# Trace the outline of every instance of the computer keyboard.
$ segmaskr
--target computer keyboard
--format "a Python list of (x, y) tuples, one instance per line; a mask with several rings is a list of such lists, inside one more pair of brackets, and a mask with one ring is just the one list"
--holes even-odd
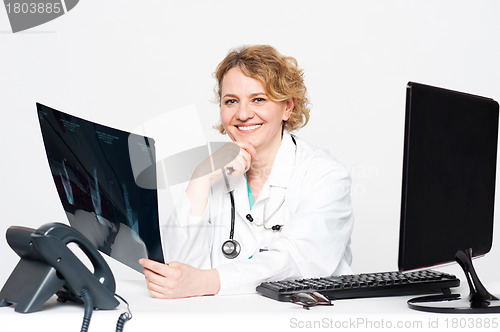
[(461, 281), (453, 275), (432, 270), (419, 271), (402, 273), (400, 272), (383, 272), (333, 276), (318, 278), (290, 280), (284, 280), (272, 282), (265, 282), (259, 285), (255, 290), (263, 295), (275, 300), (288, 302), (293, 294), (300, 292), (311, 292), (315, 291), (319, 292), (332, 300), (337, 299), (358, 298), (392, 296), (440, 293), (449, 294), (452, 287), (458, 287)]

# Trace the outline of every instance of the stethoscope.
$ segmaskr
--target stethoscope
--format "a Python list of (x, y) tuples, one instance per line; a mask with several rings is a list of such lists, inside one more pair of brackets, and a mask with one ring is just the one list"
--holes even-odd
[[(222, 252), (225, 257), (229, 259), (233, 259), (237, 257), (241, 251), (241, 247), (239, 243), (234, 238), (235, 216), (234, 190), (231, 189), (227, 175), (233, 171), (232, 167), (227, 169), (227, 170), (223, 172), (224, 182), (225, 180), (226, 187), (229, 192), (231, 204), (231, 227), (230, 231), (229, 240), (225, 241), (222, 246)], [(270, 229), (274, 231), (280, 231), (283, 225), (275, 225), (271, 227), (266, 226), (269, 221), (278, 211), (285, 202), (285, 195), (276, 209), (266, 218), (266, 206), (264, 206), (263, 219), (261, 223), (254, 222), (253, 217), (249, 214), (246, 215), (246, 219), (257, 226), (262, 226), (266, 229)]]

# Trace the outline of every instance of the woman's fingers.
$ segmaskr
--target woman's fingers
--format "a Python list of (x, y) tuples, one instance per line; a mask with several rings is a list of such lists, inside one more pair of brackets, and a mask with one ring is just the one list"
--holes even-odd
[(139, 264), (140, 264), (145, 268), (160, 275), (165, 275), (167, 271), (166, 271), (168, 268), (168, 264), (165, 264), (157, 262), (156, 261), (144, 258), (139, 259)]
[(204, 182), (208, 181), (208, 184), (222, 175), (223, 170), (225, 171), (231, 168), (230, 175), (240, 175), (246, 173), (250, 168), (253, 160), (258, 160), (257, 151), (249, 142), (237, 142), (231, 142), (226, 144), (199, 164), (192, 176), (192, 180), (201, 179), (199, 182)]
[(237, 144), (240, 148), (239, 154), (229, 163), (225, 167), (226, 170), (230, 168), (232, 170), (230, 174), (233, 175), (238, 175), (246, 173), (250, 168), (253, 160), (257, 160), (257, 153), (255, 149), (251, 144), (244, 142), (233, 142)]
[(226, 165), (225, 169), (231, 169), (233, 170), (229, 173), (232, 175), (238, 175), (243, 174), (247, 172), (251, 165), (251, 161), (252, 161), (250, 154), (246, 151), (242, 149), (241, 148), (240, 152), (237, 157), (228, 164)]
[(232, 143), (234, 143), (238, 145), (242, 149), (249, 153), (252, 159), (257, 160), (258, 160), (258, 157), (257, 152), (254, 146), (251, 144), (247, 142), (244, 142), (236, 141)]
[(168, 264), (164, 264), (141, 258), (140, 263), (144, 268), (144, 272), (148, 290), (153, 297), (160, 298), (175, 298), (211, 294), (216, 294), (220, 288), (218, 273), (216, 270), (200, 270), (189, 265), (177, 262), (172, 262)]
[(148, 290), (153, 297), (158, 298), (171, 298), (175, 297), (174, 292), (173, 292), (177, 286), (177, 281), (178, 277), (175, 268), (170, 267), (169, 264), (165, 264), (156, 262), (148, 259), (140, 259), (139, 263), (144, 267), (144, 273), (147, 284)]

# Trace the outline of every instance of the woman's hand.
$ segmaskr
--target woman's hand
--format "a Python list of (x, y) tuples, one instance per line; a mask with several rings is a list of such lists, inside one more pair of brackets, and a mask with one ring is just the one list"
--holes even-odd
[[(190, 181), (186, 190), (187, 195), (191, 204), (191, 216), (202, 216), (205, 210), (208, 200), (209, 190), (211, 182), (221, 176), (223, 171), (221, 168), (213, 170), (213, 167), (209, 167), (210, 164), (214, 165), (215, 161), (227, 159), (227, 149), (225, 152), (223, 147), (216, 152), (200, 165)], [(230, 168), (233, 170), (229, 175), (238, 175), (246, 173), (251, 166), (253, 160), (258, 160), (256, 149), (251, 144), (244, 142), (232, 142), (232, 149), (235, 143), (240, 148), (237, 156), (224, 166), (224, 170)], [(208, 168), (210, 172), (207, 171)]]
[(148, 290), (153, 297), (167, 299), (217, 294), (220, 289), (220, 281), (218, 272), (215, 269), (207, 270), (198, 269), (189, 265), (177, 262), (173, 262), (166, 264), (147, 259), (140, 259), (139, 262), (144, 268), (144, 272)]
[(250, 168), (253, 160), (258, 160), (256, 149), (249, 143), (236, 141), (232, 143), (238, 145), (240, 149), (239, 153), (236, 158), (226, 165), (225, 168), (226, 169), (230, 168), (234, 170), (229, 175), (240, 175), (246, 173)]

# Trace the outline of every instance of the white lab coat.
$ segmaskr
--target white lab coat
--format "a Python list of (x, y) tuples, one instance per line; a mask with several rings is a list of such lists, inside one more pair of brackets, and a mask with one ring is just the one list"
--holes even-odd
[[(229, 237), (231, 222), (231, 205), (228, 191), (222, 177), (212, 182), (206, 213), (200, 217), (189, 216), (190, 204), (185, 196), (162, 230), (166, 261), (176, 260), (201, 268), (217, 268), (220, 278), (220, 294), (255, 292), (255, 287), (262, 282), (290, 278), (320, 277), (335, 274), (349, 274), (351, 261), (350, 238), (353, 227), (353, 219), (350, 196), (350, 179), (347, 170), (326, 152), (315, 148), (300, 139), (285, 132), (272, 169), (252, 209), (249, 208), (246, 180), (244, 176), (228, 176), (234, 192), (236, 214), (233, 238), (241, 244), (241, 253), (234, 260), (223, 257), (221, 246)], [(274, 212), (274, 216), (268, 221), (267, 226), (284, 225), (279, 232), (256, 225)], [(249, 214), (255, 219), (252, 224), (245, 217)], [(279, 207), (284, 197), (284, 203)]]

